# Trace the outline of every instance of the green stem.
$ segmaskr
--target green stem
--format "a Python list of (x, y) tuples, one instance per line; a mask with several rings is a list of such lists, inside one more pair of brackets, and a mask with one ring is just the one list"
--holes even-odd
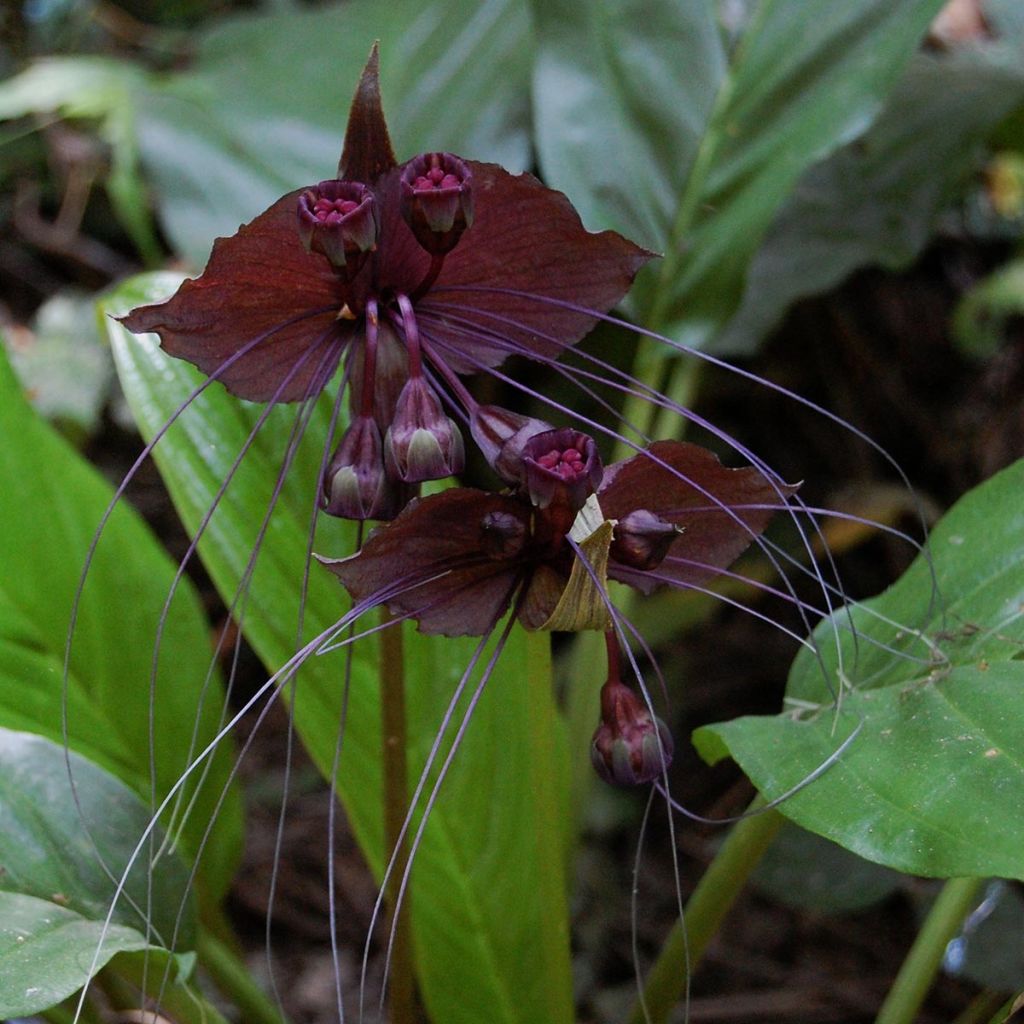
[(252, 1024), (283, 1024), (284, 1019), (274, 1004), (257, 984), (248, 970), (229, 946), (205, 929), (199, 929), (197, 956), (217, 987), (241, 1012), (241, 1019)]
[(993, 1015), (1002, 1012), (1002, 1016), (998, 1016), (994, 1019), (1001, 1024), (1009, 1012), (1010, 1006), (1005, 997), (1005, 993), (998, 993), (986, 990), (980, 993), (955, 1020), (952, 1024), (990, 1024), (993, 1020)]
[[(731, 831), (694, 891), (685, 909), (685, 922), (676, 922), (647, 978), (642, 1006), (638, 1001), (630, 1015), (630, 1024), (662, 1024), (687, 987), (689, 976), (702, 958), (710, 941), (741, 892), (743, 886), (777, 833), (784, 820), (778, 812), (771, 810), (739, 821)], [(751, 805), (750, 810), (756, 810), (763, 803), (759, 797)], [(648, 1011), (645, 1018), (643, 1004)]]
[(948, 880), (930, 911), (896, 977), (876, 1019), (876, 1024), (911, 1024), (939, 970), (947, 945), (956, 934), (964, 918), (971, 909), (983, 880), (975, 878), (959, 878)]
[(399, 907), (399, 894), (408, 861), (407, 845), (399, 839), (408, 807), (407, 741), (405, 699), (404, 647), (401, 622), (394, 622), (386, 609), (381, 609), (381, 624), (389, 627), (381, 630), (380, 666), (379, 670), (382, 713), (383, 807), (385, 850), (396, 851), (394, 865), (388, 882), (386, 894), (392, 917), (394, 932), (388, 987), (389, 1019), (393, 1024), (414, 1024), (417, 1019), (410, 916), (410, 892), (408, 888)]

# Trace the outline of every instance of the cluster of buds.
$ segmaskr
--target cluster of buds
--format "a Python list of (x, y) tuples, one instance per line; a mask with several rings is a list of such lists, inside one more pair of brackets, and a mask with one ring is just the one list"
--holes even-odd
[[(307, 251), (323, 254), (337, 275), (344, 300), (338, 318), (355, 320), (362, 315), (365, 325), (361, 340), (356, 334), (349, 352), (350, 382), (354, 398), (353, 419), (331, 459), (323, 479), (322, 506), (330, 515), (359, 520), (393, 518), (417, 492), (419, 483), (460, 473), (464, 465), (464, 442), (457, 426), (444, 410), (441, 397), (423, 370), (419, 336), (410, 296), (399, 293), (379, 299), (374, 296), (373, 273), (366, 268), (381, 239), (380, 203), (371, 188), (359, 182), (336, 179), (322, 182), (300, 194), (297, 211), (299, 237)], [(471, 172), (464, 162), (448, 153), (427, 153), (407, 163), (400, 178), (402, 219), (431, 261), (424, 280), (409, 293), (415, 297), (437, 278), (446, 255), (455, 247), (473, 219)]]

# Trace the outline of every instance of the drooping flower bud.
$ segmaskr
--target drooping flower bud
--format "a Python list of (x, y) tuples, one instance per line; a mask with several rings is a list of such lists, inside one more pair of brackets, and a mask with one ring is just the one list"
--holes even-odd
[(470, 428), (474, 441), (490, 465), (506, 483), (517, 485), (523, 483), (522, 454), (525, 443), (534, 435), (553, 430), (551, 425), (543, 421), (518, 414), (495, 405), (479, 405), (474, 408), (470, 417)]
[(495, 511), (487, 514), (481, 522), (481, 547), (488, 556), (497, 560), (505, 560), (514, 558), (520, 554), (525, 546), (528, 532), (527, 523), (521, 518), (509, 512)]
[(665, 558), (671, 545), (683, 532), (681, 528), (644, 509), (636, 509), (617, 521), (610, 550), (610, 556), (621, 564), (637, 570), (647, 571), (657, 568)]
[(301, 193), (297, 208), (299, 236), (307, 251), (319, 252), (327, 258), (335, 269), (350, 281), (361, 269), (370, 251), (375, 248), (379, 231), (379, 214), (373, 193), (364, 184), (339, 180), (325, 180)]
[(532, 503), (540, 510), (552, 505), (566, 506), (574, 513), (579, 511), (601, 483), (603, 472), (601, 461), (593, 438), (569, 428), (561, 428), (536, 434), (528, 439), (521, 449), (521, 483), (526, 490)]
[(594, 735), (591, 747), (592, 764), (600, 777), (607, 783), (617, 786), (632, 786), (653, 782), (671, 763), (675, 746), (667, 726), (645, 706), (626, 685), (610, 678), (601, 691), (601, 723)]
[(322, 491), (322, 506), (327, 513), (338, 517), (356, 520), (378, 519), (383, 520), (394, 518), (411, 496), (399, 482), (389, 480), (385, 472), (382, 443), (378, 426), (371, 417), (362, 416), (355, 419), (343, 436), (324, 475)]
[(467, 165), (459, 158), (447, 153), (427, 153), (414, 158), (406, 164), (401, 177), (402, 201), (402, 214), (420, 245), (432, 255), (442, 255), (451, 251), (457, 244), (464, 230), (472, 224), (473, 216), (472, 189), (472, 175)]
[[(390, 424), (394, 418), (398, 398), (409, 376), (409, 364), (406, 347), (390, 324), (382, 319), (378, 325), (373, 363), (373, 379), (370, 383), (373, 399), (373, 417), (380, 424)], [(364, 378), (366, 359), (366, 345), (354, 345), (349, 360), (350, 385), (348, 390), (350, 407), (353, 417), (360, 412), (364, 394)]]
[(461, 472), (464, 467), (464, 446), (462, 436), (456, 424), (444, 414), (440, 400), (426, 379), (421, 376), (413, 376), (408, 380), (398, 398), (394, 418), (385, 438), (385, 460), (388, 471), (393, 477), (409, 483), (443, 478)]

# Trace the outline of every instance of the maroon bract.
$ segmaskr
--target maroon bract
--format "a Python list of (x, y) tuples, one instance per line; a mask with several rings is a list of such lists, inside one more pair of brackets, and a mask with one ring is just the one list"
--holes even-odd
[[(763, 530), (776, 506), (796, 489), (770, 480), (754, 468), (727, 469), (710, 451), (684, 442), (657, 442), (639, 455), (601, 470), (571, 457), (573, 480), (600, 480), (567, 521), (562, 503), (534, 503), (527, 488), (501, 495), (459, 488), (412, 502), (393, 522), (376, 530), (358, 554), (326, 563), (358, 602), (384, 601), (393, 613), (414, 618), (422, 632), (454, 636), (486, 634), (514, 602), (521, 622), (530, 629), (610, 628), (602, 576), (619, 580), (647, 593), (661, 585), (698, 586), (732, 563)], [(573, 431), (576, 453), (594, 443)], [(551, 448), (548, 434), (537, 434), (529, 443)], [(590, 565), (582, 566), (574, 551), (583, 547)], [(666, 523), (671, 532), (670, 543), (664, 544)], [(591, 609), (580, 612), (589, 597)], [(595, 538), (593, 550), (584, 549)]]
[[(352, 106), (337, 178), (287, 194), (230, 238), (218, 239), (202, 276), (185, 282), (169, 301), (136, 309), (123, 319), (130, 330), (157, 332), (167, 353), (188, 360), (244, 400), (293, 402), (317, 395), (345, 357), (357, 415), (375, 419), (382, 439), (392, 430), (387, 476), (410, 481), (446, 475), (462, 466), (456, 426), (440, 413), (443, 386), (453, 391), (445, 400), (467, 404), (453, 377), (497, 366), (513, 350), (549, 359), (577, 341), (627, 292), (637, 271), (652, 255), (613, 232), (588, 233), (567, 199), (530, 176), (510, 174), (497, 165), (464, 160), (449, 153), (427, 153), (399, 166), (394, 156), (380, 101), (376, 48), (363, 73)], [(415, 465), (410, 466), (399, 447), (394, 405), (401, 395), (429, 414), (432, 426), (403, 419)], [(361, 509), (383, 514), (383, 504), (367, 500), (373, 475), (365, 466), (357, 501), (326, 502), (329, 511), (351, 516)], [(509, 323), (499, 344), (488, 330), (466, 330), (468, 320)], [(408, 358), (396, 360), (383, 350), (397, 337)], [(543, 301), (523, 302), (508, 291), (527, 293)], [(430, 321), (429, 337), (418, 325), (425, 315)]]

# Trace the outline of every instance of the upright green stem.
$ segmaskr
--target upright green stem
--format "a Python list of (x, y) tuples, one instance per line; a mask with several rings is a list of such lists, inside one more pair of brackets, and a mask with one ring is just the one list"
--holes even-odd
[[(401, 831), (408, 808), (407, 779), (407, 745), (405, 699), (404, 649), (401, 623), (394, 622), (381, 631), (380, 667), (379, 671), (382, 713), (383, 809), (385, 851), (395, 851), (395, 860), (386, 891), (394, 932), (389, 975), (388, 994), (391, 1024), (413, 1024), (416, 1020), (416, 999), (410, 924), (410, 897), (408, 888), (399, 907), (399, 893), (408, 861), (408, 853), (404, 841), (400, 842)], [(381, 610), (381, 623), (386, 626), (393, 620), (385, 608)]]
[[(694, 891), (685, 909), (685, 922), (677, 922), (670, 933), (657, 960), (648, 975), (644, 990), (644, 1003), (647, 1009), (647, 1018), (639, 1001), (634, 1007), (629, 1020), (630, 1024), (663, 1024), (687, 987), (688, 977), (699, 962), (725, 916), (736, 900), (749, 876), (774, 838), (784, 820), (778, 812), (772, 810), (743, 820), (735, 825)], [(759, 797), (750, 807), (756, 810), (762, 803)]]
[(930, 911), (896, 977), (876, 1019), (876, 1024), (911, 1024), (938, 972), (947, 946), (956, 934), (967, 914), (972, 908), (983, 880), (974, 878), (960, 878), (948, 880)]
[(197, 950), (200, 961), (220, 991), (231, 1000), (241, 1013), (241, 1019), (252, 1024), (284, 1024), (284, 1019), (274, 1004), (256, 983), (252, 975), (227, 944), (205, 929), (199, 929)]

